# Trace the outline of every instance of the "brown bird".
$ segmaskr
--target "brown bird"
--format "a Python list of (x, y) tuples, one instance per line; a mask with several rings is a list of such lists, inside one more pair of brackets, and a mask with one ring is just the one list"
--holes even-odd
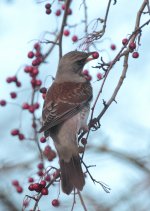
[(89, 57), (93, 54), (77, 51), (73, 51), (64, 55), (60, 60), (57, 72), (55, 79), (53, 83), (47, 92), (43, 108), (42, 116), (43, 120), (43, 125), (39, 132), (43, 132), (46, 137), (50, 136), (53, 140), (59, 157), (60, 168), (61, 172), (61, 182), (63, 193), (70, 194), (73, 189), (76, 188), (79, 190), (82, 190), (85, 183), (84, 175), (82, 170), (80, 158), (78, 148), (78, 143), (77, 139), (78, 133), (82, 130), (88, 130), (87, 121), (88, 116), (90, 107), (90, 102), (92, 99), (92, 88), (90, 83), (82, 73), (84, 65), (89, 61), (93, 59)]

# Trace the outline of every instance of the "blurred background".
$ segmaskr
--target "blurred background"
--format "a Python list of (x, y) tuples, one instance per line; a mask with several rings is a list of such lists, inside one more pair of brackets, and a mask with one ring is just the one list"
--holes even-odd
[[(117, 103), (112, 104), (101, 119), (101, 126), (99, 130), (90, 133), (84, 161), (87, 165), (96, 165), (96, 167), (92, 167), (88, 170), (96, 180), (106, 183), (111, 189), (110, 193), (106, 193), (99, 184), (93, 183), (89, 176), (86, 177), (86, 185), (82, 193), (86, 206), (89, 211), (146, 211), (150, 210), (150, 202), (149, 198), (150, 190), (150, 108), (150, 94), (149, 48), (150, 38), (148, 25), (143, 28), (141, 39), (141, 44), (138, 48), (139, 58), (135, 59), (130, 56), (129, 61), (129, 65), (126, 77), (116, 99)], [(9, 0), (0, 0), (0, 73), (0, 100), (6, 100), (7, 103), (5, 107), (0, 106), (0, 207), (0, 211), (21, 211), (25, 195), (32, 195), (28, 188), (28, 177), (37, 178), (37, 166), (40, 161), (38, 147), (32, 139), (34, 131), (32, 127), (32, 116), (28, 111), (23, 111), (21, 107), (24, 102), (29, 102), (32, 96), (32, 90), (29, 77), (24, 71), (24, 67), (30, 64), (30, 60), (27, 56), (28, 52), (32, 50), (34, 43), (40, 40), (49, 40), (54, 41), (57, 33), (60, 29), (63, 13), (62, 6), (64, 1), (55, 1), (52, 6), (52, 12), (49, 16), (45, 12), (45, 4), (53, 1)], [(127, 2), (122, 0), (113, 5), (113, 0), (109, 12), (106, 32), (102, 39), (95, 41), (93, 46), (90, 46), (90, 51), (97, 50), (106, 62), (110, 62), (120, 50), (122, 46), (122, 39), (127, 37), (133, 32), (137, 13), (143, 1), (143, 0)], [(70, 36), (63, 36), (63, 54), (75, 49), (82, 50), (84, 49), (79, 45), (83, 42), (83, 38), (77, 42), (72, 42), (72, 38), (75, 34), (79, 39), (85, 37), (85, 23), (84, 2), (86, 2), (87, 10), (88, 33), (103, 26), (96, 21), (97, 18), (104, 18), (108, 1), (100, 0), (88, 1), (72, 1), (71, 7), (72, 13), (68, 18), (67, 25), (65, 29), (70, 31)], [(113, 93), (121, 74), (123, 67), (123, 62), (121, 58), (113, 68), (108, 78), (101, 96), (98, 102), (94, 114), (95, 118), (103, 108), (103, 99), (107, 102)], [(49, 87), (56, 72), (58, 63), (58, 48), (56, 45), (50, 55), (46, 58), (46, 62), (40, 65), (38, 78), (42, 80), (42, 86)], [(41, 211), (55, 210), (56, 208), (51, 205), (51, 201), (59, 196), (59, 185), (56, 184), (49, 189), (49, 195), (42, 198), (39, 203), (39, 207)], [(104, 74), (101, 70), (91, 67), (97, 65), (101, 58), (88, 64), (84, 69), (88, 69), (92, 77), (92, 84), (94, 91), (94, 99), (95, 99), (102, 82), (97, 80), (97, 73)], [(71, 210), (73, 199), (73, 195), (66, 196), (61, 192), (59, 197), (60, 205), (56, 210)], [(8, 84), (5, 79), (17, 74), (18, 79), (22, 85), (19, 89), (14, 83)], [(19, 128), (25, 136), (25, 140), (20, 141), (18, 138), (11, 135), (11, 131), (16, 128)], [(40, 104), (40, 108), (36, 112), (36, 117), (40, 119), (43, 102), (42, 96), (38, 93), (35, 97)], [(20, 185), (23, 189), (23, 193), (18, 193), (12, 184), (14, 180), (19, 181)], [(42, 43), (42, 54), (46, 53), (51, 46), (49, 43)], [(57, 158), (51, 162), (45, 161), (46, 166), (54, 166), (59, 167)], [(77, 196), (74, 210), (84, 210)], [(40, 144), (42, 149), (48, 144), (54, 149), (52, 141), (48, 139), (47, 143)], [(149, 19), (148, 13), (142, 16), (141, 24)], [(17, 92), (17, 98), (11, 100), (10, 93)], [(26, 210), (33, 208), (34, 201), (32, 199)], [(62, 10), (59, 17), (55, 14), (58, 9)], [(112, 44), (116, 46), (112, 50)]]

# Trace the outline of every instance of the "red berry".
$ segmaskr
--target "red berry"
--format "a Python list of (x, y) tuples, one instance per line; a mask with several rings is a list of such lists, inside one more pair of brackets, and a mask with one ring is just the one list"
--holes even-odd
[(116, 45), (115, 44), (111, 44), (110, 48), (112, 49), (110, 50), (116, 50)]
[(11, 131), (11, 135), (14, 136), (19, 135), (19, 130), (17, 129), (15, 129)]
[(58, 199), (54, 199), (53, 201), (52, 199), (52, 204), (54, 207), (58, 207), (60, 203), (59, 203)]
[(32, 66), (27, 66), (24, 68), (24, 72), (28, 73), (32, 72), (33, 68)]
[(55, 12), (56, 16), (60, 16), (61, 14), (61, 10), (59, 9)]
[(45, 143), (46, 142), (46, 138), (45, 137), (41, 137), (40, 140), (41, 143)]
[(50, 9), (51, 8), (51, 4), (49, 3), (47, 3), (46, 5), (45, 3), (45, 7), (46, 9)]
[(104, 77), (103, 76), (101, 73), (97, 73), (97, 79), (100, 80)]
[(82, 73), (87, 76), (89, 75), (89, 71), (87, 70), (83, 70), (83, 72)]
[(78, 40), (78, 38), (75, 34), (72, 38), (73, 43), (74, 42), (77, 42)]
[(39, 177), (43, 177), (44, 174), (43, 171), (38, 171), (37, 174)]
[(10, 95), (12, 99), (16, 98), (17, 96), (18, 95), (14, 92), (11, 92)]
[(11, 83), (12, 82), (12, 78), (10, 77), (9, 76), (6, 80), (7, 83)]
[(33, 105), (35, 109), (38, 109), (40, 107), (39, 103), (36, 103)]
[(18, 193), (22, 193), (23, 192), (23, 188), (21, 186), (17, 186), (16, 189)]
[(138, 58), (139, 57), (139, 53), (137, 52), (133, 52), (132, 57), (134, 58)]
[(126, 38), (125, 37), (122, 41), (122, 42), (123, 45), (127, 45), (128, 43), (128, 39)]
[(41, 80), (36, 80), (36, 86), (41, 86), (42, 82)]
[(133, 50), (136, 48), (136, 43), (135, 42), (131, 42), (129, 45), (129, 47), (132, 51)]
[(72, 11), (69, 7), (67, 13), (69, 15), (73, 14), (72, 13)]
[(38, 42), (34, 44), (34, 48), (38, 51), (40, 51), (40, 42), (39, 44)]
[(86, 76), (86, 79), (89, 81), (93, 80), (92, 79), (92, 77), (93, 76), (90, 75)]
[(31, 176), (30, 178), (29, 176), (28, 181), (30, 183), (34, 182), (34, 180)]
[(93, 59), (97, 59), (99, 57), (99, 53), (97, 52), (93, 52), (92, 55)]
[(34, 190), (34, 184), (30, 184), (28, 188), (31, 192), (32, 191)]
[(5, 106), (6, 105), (6, 101), (4, 100), (0, 100), (0, 104), (1, 106)]
[(40, 89), (41, 94), (42, 93), (46, 93), (47, 92), (47, 88), (43, 87), (41, 88)]
[(43, 163), (39, 163), (37, 167), (39, 168), (37, 169), (41, 169), (40, 170), (44, 168), (44, 167)]
[(17, 180), (13, 180), (12, 183), (12, 185), (16, 187), (19, 186), (19, 181)]
[(63, 34), (65, 35), (63, 36), (69, 36), (70, 32), (69, 30), (64, 30)]
[(42, 187), (41, 194), (44, 195), (48, 195), (48, 189), (44, 187), (43, 189)]
[(20, 134), (18, 135), (19, 139), (20, 140), (24, 140), (25, 138), (26, 137), (22, 134)]
[(29, 202), (30, 201), (26, 200), (24, 202), (23, 200), (23, 205), (25, 208), (29, 206)]
[(34, 76), (38, 75), (39, 72), (37, 68), (33, 68), (32, 73), (33, 77)]
[(21, 87), (21, 82), (17, 81), (16, 84), (17, 87)]
[(46, 175), (45, 178), (46, 181), (49, 182), (51, 181), (51, 179), (50, 175)]
[(22, 109), (26, 110), (24, 109), (29, 109), (29, 107), (30, 107), (28, 103), (24, 103), (22, 106)]
[(61, 8), (63, 9), (61, 10), (65, 10), (66, 6), (64, 3)]
[(13, 76), (12, 79), (13, 82), (17, 82), (17, 77), (15, 76)]
[(34, 106), (30, 106), (28, 110), (29, 110), (30, 113), (34, 113), (35, 110)]
[(28, 58), (33, 58), (34, 56), (34, 55), (33, 51), (29, 51), (31, 52), (28, 52)]
[[(42, 188), (42, 187), (43, 186), (38, 183), (34, 183), (33, 185), (33, 189), (37, 192), (41, 192)], [(29, 185), (29, 187), (30, 187), (30, 186)]]
[(44, 187), (46, 186), (46, 181), (45, 180), (41, 180), (40, 184)]
[(51, 9), (46, 9), (46, 14), (49, 14), (47, 15), (51, 14), (52, 10), (51, 12)]
[(82, 138), (81, 141), (82, 144), (85, 145), (87, 144), (87, 139), (86, 138)]

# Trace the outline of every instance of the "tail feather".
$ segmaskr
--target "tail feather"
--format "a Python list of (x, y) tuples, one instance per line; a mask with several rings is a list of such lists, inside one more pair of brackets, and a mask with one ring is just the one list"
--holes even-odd
[(74, 188), (78, 188), (76, 189), (82, 190), (85, 183), (85, 180), (83, 172), (81, 166), (80, 159), (79, 155), (76, 155), (71, 158), (69, 162), (65, 162), (64, 160), (60, 160), (61, 175), (61, 179), (62, 189), (64, 193), (69, 194), (70, 194), (73, 189)]

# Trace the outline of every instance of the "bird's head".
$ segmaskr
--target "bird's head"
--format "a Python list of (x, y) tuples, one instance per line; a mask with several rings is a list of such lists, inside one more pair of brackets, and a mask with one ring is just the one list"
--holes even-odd
[(94, 59), (92, 55), (93, 55), (93, 52), (88, 53), (79, 51), (71, 51), (63, 56), (60, 61), (59, 64), (56, 76), (56, 80), (59, 80), (59, 82), (62, 78), (62, 80), (73, 81), (81, 79), (84, 77), (82, 73), (84, 65), (91, 60), (93, 60)]

